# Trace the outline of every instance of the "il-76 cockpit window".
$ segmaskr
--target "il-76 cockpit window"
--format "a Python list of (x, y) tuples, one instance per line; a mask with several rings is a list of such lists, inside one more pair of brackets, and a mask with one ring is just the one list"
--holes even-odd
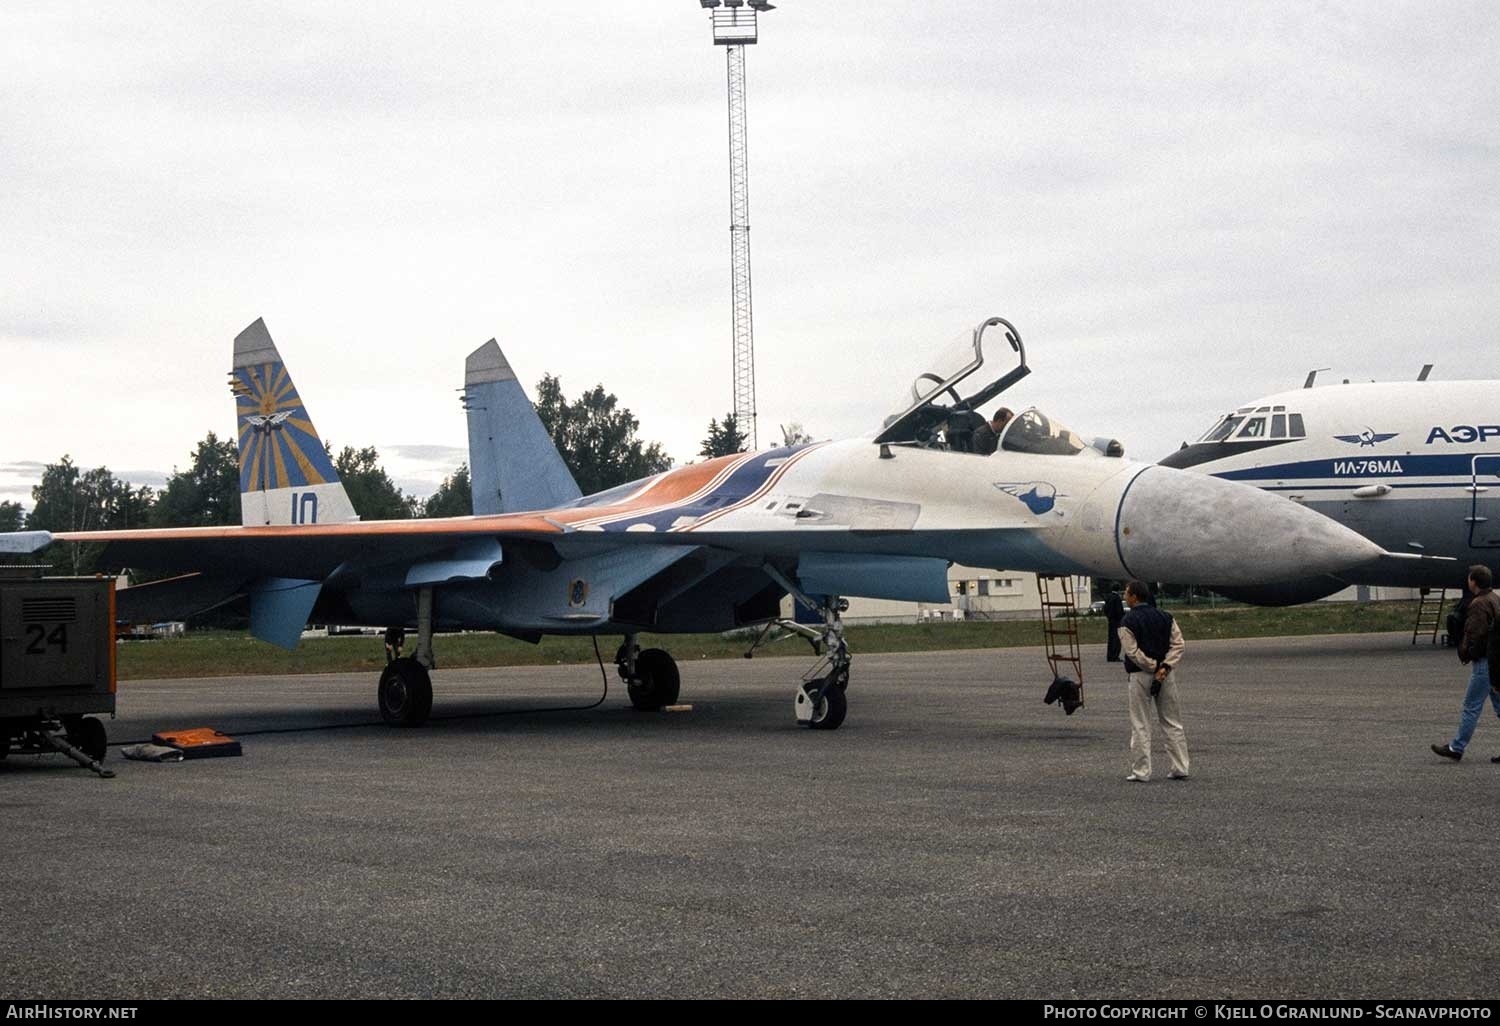
[(1243, 422), (1244, 418), (1232, 415), (1224, 417), (1200, 439), (1200, 442), (1212, 442), (1221, 441), (1229, 437)]
[(1198, 444), (1241, 441), (1295, 439), (1306, 437), (1303, 418), (1300, 413), (1286, 413), (1286, 406), (1246, 407), (1224, 416), (1200, 438)]

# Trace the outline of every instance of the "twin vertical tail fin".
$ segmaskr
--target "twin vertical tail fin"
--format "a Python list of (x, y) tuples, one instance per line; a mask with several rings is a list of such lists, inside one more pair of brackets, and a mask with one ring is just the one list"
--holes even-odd
[(359, 519), (263, 321), (258, 319), (235, 338), (230, 386), (236, 401), (242, 522), (246, 525), (290, 525), (352, 521)]
[(492, 339), (468, 356), (466, 363), (464, 403), (468, 418), (470, 465), (474, 515), (483, 515), (548, 509), (580, 498), (581, 492), (496, 341)]
[[(242, 521), (246, 525), (294, 525), (353, 521), (359, 519), (263, 320), (258, 319), (235, 338), (230, 387), (236, 400)], [(496, 341), (492, 339), (467, 357), (464, 398), (468, 419), (473, 512), (478, 515), (547, 509), (578, 499), (582, 494)]]

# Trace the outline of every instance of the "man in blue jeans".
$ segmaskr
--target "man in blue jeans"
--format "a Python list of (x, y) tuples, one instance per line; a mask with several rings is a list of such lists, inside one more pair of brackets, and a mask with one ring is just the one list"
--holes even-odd
[[(1461, 760), (1476, 727), (1487, 695), (1500, 717), (1500, 691), (1492, 690), (1487, 657), (1489, 637), (1500, 617), (1500, 596), (1493, 591), (1493, 574), (1484, 564), (1470, 567), (1467, 583), (1473, 598), (1470, 604), (1458, 650), (1460, 661), (1471, 666), (1471, 674), (1464, 701), (1458, 732), (1449, 744), (1431, 746), (1435, 754), (1456, 761)], [(1491, 761), (1500, 762), (1499, 756)]]

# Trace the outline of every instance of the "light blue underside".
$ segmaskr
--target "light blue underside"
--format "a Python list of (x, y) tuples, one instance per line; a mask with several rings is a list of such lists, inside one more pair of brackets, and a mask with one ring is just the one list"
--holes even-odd
[(804, 591), (810, 594), (831, 595), (940, 603), (949, 602), (947, 574), (948, 561), (938, 558), (830, 553), (803, 553), (799, 559), (797, 575)]
[(28, 554), (39, 551), (51, 543), (52, 539), (50, 532), (44, 531), (28, 531), (24, 532), (0, 533), (0, 553), (11, 554)]
[(321, 581), (278, 578), (263, 578), (250, 588), (251, 634), (259, 639), (290, 650), (296, 648), (321, 589)]

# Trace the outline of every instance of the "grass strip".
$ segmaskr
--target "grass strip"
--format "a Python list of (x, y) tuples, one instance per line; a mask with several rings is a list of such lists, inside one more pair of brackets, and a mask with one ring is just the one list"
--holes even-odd
[[(117, 672), (120, 680), (189, 677), (376, 671), (386, 662), (379, 636), (309, 637), (290, 653), (241, 633), (203, 630), (177, 638), (120, 643)], [(1416, 602), (1337, 602), (1278, 609), (1237, 606), (1168, 608), (1178, 619), (1187, 642), (1208, 639), (1410, 631), (1416, 616)], [(848, 636), (852, 653), (918, 652), (1041, 645), (1040, 623), (1037, 619), (849, 627)], [(589, 638), (548, 637), (536, 646), (493, 633), (442, 634), (434, 641), (440, 668), (590, 663), (595, 659)], [(680, 661), (741, 657), (749, 645), (745, 638), (710, 635), (658, 635), (640, 634), (642, 648), (664, 647)], [(758, 650), (759, 656), (809, 657), (808, 643), (792, 637)], [(1107, 626), (1102, 617), (1084, 617), (1079, 620), (1082, 644), (1102, 644)], [(600, 637), (600, 652), (611, 661), (620, 638), (609, 635)]]

